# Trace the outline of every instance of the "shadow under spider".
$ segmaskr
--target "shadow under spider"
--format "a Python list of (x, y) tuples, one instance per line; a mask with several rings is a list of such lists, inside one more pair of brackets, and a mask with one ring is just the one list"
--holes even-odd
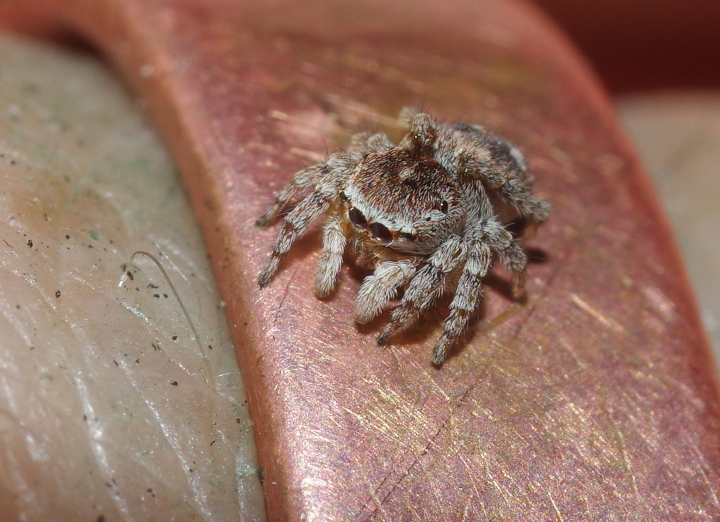
[[(444, 321), (450, 313), (449, 306), (454, 296), (454, 290), (446, 292), (437, 303), (426, 311), (415, 325), (391, 338), (389, 345), (404, 346), (413, 345), (421, 349), (426, 348), (431, 349), (430, 345), (436, 341), (442, 330)], [(306, 258), (314, 252), (320, 252), (322, 245), (322, 224), (318, 223), (311, 226), (282, 260), (278, 274), (285, 270), (289, 270), (296, 262), (310, 262)], [(484, 296), (478, 307), (473, 313), (468, 325), (459, 340), (447, 354), (447, 360), (460, 354), (476, 335), (486, 335), (488, 326), (486, 302)], [(496, 268), (483, 278), (482, 285), (486, 292), (490, 289), (508, 301), (508, 306), (523, 305), (527, 300), (520, 302), (512, 298), (510, 273), (501, 268), (499, 275)], [(341, 272), (334, 290), (327, 296), (319, 299), (324, 302), (334, 302), (341, 285), (354, 282), (357, 289), (372, 271), (357, 266), (346, 253), (343, 260), (346, 269)], [(396, 298), (390, 301), (384, 311), (367, 324), (355, 324), (357, 331), (362, 335), (377, 335), (389, 321), (392, 310), (400, 303), (404, 290), (400, 289)], [(548, 263), (549, 257), (543, 249), (532, 248), (524, 248), (530, 265)], [(521, 236), (527, 225), (523, 219), (506, 225), (515, 237)], [(493, 264), (497, 267), (498, 261), (496, 257)], [(282, 221), (284, 213), (276, 221)]]
[[(421, 317), (415, 325), (391, 338), (388, 345), (405, 346), (413, 345), (421, 349), (431, 349), (430, 345), (436, 341), (442, 330), (444, 322), (450, 312), (449, 306), (454, 296), (454, 290), (446, 292), (438, 301), (436, 305), (428, 309)], [(486, 300), (484, 295), (477, 308), (473, 313), (467, 327), (458, 341), (447, 353), (446, 361), (460, 354), (476, 335), (485, 336), (494, 326), (495, 317), (488, 321)], [(485, 295), (488, 289), (505, 298), (509, 309), (500, 313), (497, 318), (506, 315), (511, 307), (521, 306), (527, 303), (527, 298), (522, 301), (518, 301), (512, 298), (511, 281), (510, 276), (504, 269), (500, 275), (493, 270), (482, 280)], [(386, 309), (371, 321), (365, 324), (356, 324), (357, 331), (363, 335), (378, 334), (389, 321), (392, 311), (401, 301), (404, 289), (400, 289), (396, 298), (390, 301)], [(545, 264), (549, 257), (541, 249), (526, 249), (529, 264)], [(350, 263), (348, 273), (359, 285), (370, 272)]]

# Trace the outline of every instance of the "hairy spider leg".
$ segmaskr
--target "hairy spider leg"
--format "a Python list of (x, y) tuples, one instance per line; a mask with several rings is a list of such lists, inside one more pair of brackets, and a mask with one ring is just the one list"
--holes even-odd
[(410, 282), (399, 306), (392, 312), (390, 321), (377, 339), (378, 344), (385, 345), (391, 337), (405, 330), (417, 322), (427, 308), (434, 304), (444, 291), (446, 275), (452, 271), (466, 256), (467, 252), (465, 243), (458, 235), (452, 235), (428, 258), (427, 262), (416, 274)]
[(342, 225), (343, 220), (340, 214), (332, 214), (329, 218), (324, 228), (323, 237), (323, 244), (318, 265), (315, 282), (315, 295), (321, 298), (330, 294), (335, 286), (338, 274), (342, 265), (343, 255), (346, 247), (347, 241)]
[(437, 141), (436, 150), (436, 159), (449, 171), (470, 179), (480, 180), (490, 192), (498, 195), (501, 200), (517, 209), (519, 213), (536, 224), (544, 222), (549, 217), (550, 205), (532, 194), (534, 178), (527, 168), (523, 157), (519, 149), (478, 126), (463, 125), (460, 130), (453, 128), (443, 131)]
[(304, 232), (313, 221), (326, 212), (330, 205), (330, 201), (337, 195), (334, 190), (324, 191), (317, 189), (300, 201), (285, 217), (283, 227), (274, 244), (271, 257), (258, 279), (258, 283), (262, 288), (269, 283), (276, 272), (281, 258), (286, 255), (294, 243)]
[(487, 244), (476, 242), (470, 246), (466, 260), (458, 284), (456, 292), (450, 305), (450, 313), (444, 322), (442, 335), (434, 346), (431, 360), (433, 364), (439, 365), (445, 360), (448, 349), (459, 339), (467, 325), (472, 313), (477, 309), (482, 293), (481, 285), (482, 278), (486, 276), (491, 264), (491, 251)]
[(358, 293), (355, 308), (355, 315), (358, 323), (364, 324), (370, 321), (380, 313), (384, 305), (391, 299), (396, 296), (398, 288), (404, 286), (415, 275), (420, 259), (415, 258), (392, 261), (385, 261), (379, 264), (372, 275), (365, 278)]
[(481, 282), (492, 265), (492, 255), (494, 251), (503, 263), (510, 269), (513, 275), (513, 297), (524, 295), (524, 276), (527, 259), (524, 252), (519, 247), (509, 231), (493, 217), (486, 216), (467, 232), (464, 239), (467, 244), (467, 255), (454, 297), (450, 305), (450, 313), (443, 324), (443, 333), (433, 349), (432, 362), (440, 365), (445, 359), (448, 349), (459, 340), (473, 313), (478, 307), (482, 293)]
[(322, 187), (328, 185), (338, 186), (337, 178), (345, 180), (362, 159), (364, 153), (359, 153), (355, 151), (342, 151), (330, 155), (326, 161), (303, 169), (294, 174), (292, 178), (277, 195), (274, 202), (261, 217), (257, 219), (256, 225), (260, 227), (265, 228), (271, 224), (278, 215), (289, 203), (295, 195), (308, 189)]

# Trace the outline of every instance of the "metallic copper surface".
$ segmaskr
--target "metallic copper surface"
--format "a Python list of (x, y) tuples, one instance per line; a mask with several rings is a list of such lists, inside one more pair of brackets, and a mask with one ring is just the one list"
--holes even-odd
[[(585, 64), (532, 6), (509, 0), (458, 1), (450, 3), (319, 1), (252, 2), (185, 0), (78, 0), (11, 4), (12, 23), (27, 29), (53, 20), (97, 44), (142, 95), (175, 156), (204, 231), (234, 335), (253, 414), (270, 520), (712, 520), (720, 517), (720, 407), (713, 366), (679, 257), (646, 176), (617, 124), (612, 108)], [(302, 241), (269, 288), (260, 291), (254, 283), (277, 231), (255, 229), (253, 222), (293, 171), (346, 144), (349, 134), (371, 127), (398, 134), (393, 120), (402, 105), (419, 104), (439, 118), (486, 123), (521, 147), (537, 177), (537, 194), (553, 203), (553, 215), (529, 244), (535, 260), (529, 270), (529, 303), (521, 307), (508, 299), (507, 274), (498, 269), (488, 283), (484, 310), (467, 345), (438, 370), (428, 363), (443, 312), (430, 314), (422, 327), (381, 349), (374, 338), (386, 317), (362, 329), (352, 321), (352, 303), (360, 282), (355, 272), (344, 268), (338, 293), (326, 302), (315, 299), (311, 289), (319, 242), (316, 228)]]

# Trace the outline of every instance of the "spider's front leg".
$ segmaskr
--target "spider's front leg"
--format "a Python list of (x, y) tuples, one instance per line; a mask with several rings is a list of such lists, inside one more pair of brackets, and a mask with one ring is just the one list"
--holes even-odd
[(256, 220), (255, 225), (261, 228), (267, 228), (284, 209), (296, 194), (312, 187), (319, 176), (328, 169), (328, 162), (325, 162), (305, 168), (295, 173), (291, 180), (286, 184), (276, 196), (274, 202), (266, 211), (263, 215)]
[(482, 294), (481, 283), (491, 265), (491, 252), (489, 247), (486, 243), (474, 242), (469, 249), (468, 255), (459, 280), (456, 292), (450, 305), (450, 313), (443, 325), (443, 333), (434, 347), (431, 360), (433, 364), (440, 365), (445, 360), (448, 349), (460, 338), (472, 314), (476, 310)]
[[(274, 202), (263, 215), (256, 221), (256, 225), (263, 228), (267, 227), (288, 204), (297, 193), (313, 188), (313, 192), (300, 201), (285, 217), (284, 225), (274, 244), (271, 258), (257, 280), (261, 287), (268, 284), (277, 270), (280, 260), (289, 250), (295, 241), (315, 219), (328, 210), (331, 201), (336, 198), (347, 179), (372, 146), (384, 146), (381, 137), (359, 134), (354, 136), (349, 150), (333, 154), (324, 162), (306, 168), (296, 173), (277, 195)], [(323, 282), (317, 289), (320, 296), (327, 290), (327, 283)], [(330, 256), (334, 260), (338, 256)]]
[(512, 236), (501, 223), (492, 218), (487, 218), (473, 227), (465, 236), (468, 251), (462, 273), (458, 282), (457, 290), (450, 305), (450, 313), (443, 325), (443, 333), (433, 349), (432, 362), (438, 366), (445, 360), (448, 349), (459, 340), (469, 320), (479, 304), (482, 293), (481, 283), (492, 264), (492, 253), (496, 252), (503, 263), (511, 270), (513, 275), (512, 288), (514, 298), (519, 299), (524, 296), (525, 269), (527, 262), (526, 254), (520, 249)]
[(382, 142), (381, 138), (360, 133), (353, 135), (350, 147), (347, 151), (339, 152), (330, 155), (327, 160), (303, 169), (295, 173), (290, 181), (278, 192), (272, 205), (254, 222), (258, 227), (265, 228), (270, 225), (285, 208), (296, 194), (301, 193), (311, 188), (317, 187), (331, 183), (340, 175), (344, 178), (362, 161), (371, 146), (375, 146)]
[(299, 171), (280, 193), (275, 202), (257, 222), (258, 226), (264, 226), (278, 214), (288, 203), (294, 194), (301, 188), (314, 185), (314, 190), (297, 204), (285, 217), (283, 227), (274, 244), (271, 257), (258, 279), (258, 284), (262, 287), (269, 283), (277, 270), (281, 258), (286, 255), (297, 238), (301, 236), (311, 223), (328, 210), (333, 199), (337, 198), (342, 187), (354, 168), (363, 159), (360, 153), (342, 152), (331, 155), (328, 161)]
[(262, 287), (267, 286), (278, 269), (280, 259), (288, 253), (293, 244), (309, 226), (313, 222), (329, 208), (330, 200), (336, 195), (331, 193), (323, 193), (317, 189), (298, 203), (285, 217), (283, 227), (274, 244), (270, 259), (258, 278), (258, 284)]
[(405, 330), (417, 322), (421, 316), (442, 294), (446, 283), (445, 278), (460, 262), (464, 261), (467, 252), (465, 242), (458, 236), (452, 235), (428, 258), (427, 262), (416, 274), (412, 279), (406, 290), (400, 305), (392, 312), (390, 322), (381, 333), (377, 340), (378, 344), (385, 345), (392, 336)]

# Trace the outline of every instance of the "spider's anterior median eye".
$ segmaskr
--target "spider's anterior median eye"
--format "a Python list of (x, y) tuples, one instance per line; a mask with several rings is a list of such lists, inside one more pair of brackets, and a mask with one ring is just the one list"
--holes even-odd
[(374, 237), (378, 240), (384, 243), (389, 243), (393, 240), (392, 234), (387, 227), (379, 223), (373, 223), (371, 226), (371, 232)]
[(348, 217), (351, 222), (357, 226), (362, 227), (367, 227), (367, 221), (364, 215), (357, 208), (353, 207), (348, 211)]

